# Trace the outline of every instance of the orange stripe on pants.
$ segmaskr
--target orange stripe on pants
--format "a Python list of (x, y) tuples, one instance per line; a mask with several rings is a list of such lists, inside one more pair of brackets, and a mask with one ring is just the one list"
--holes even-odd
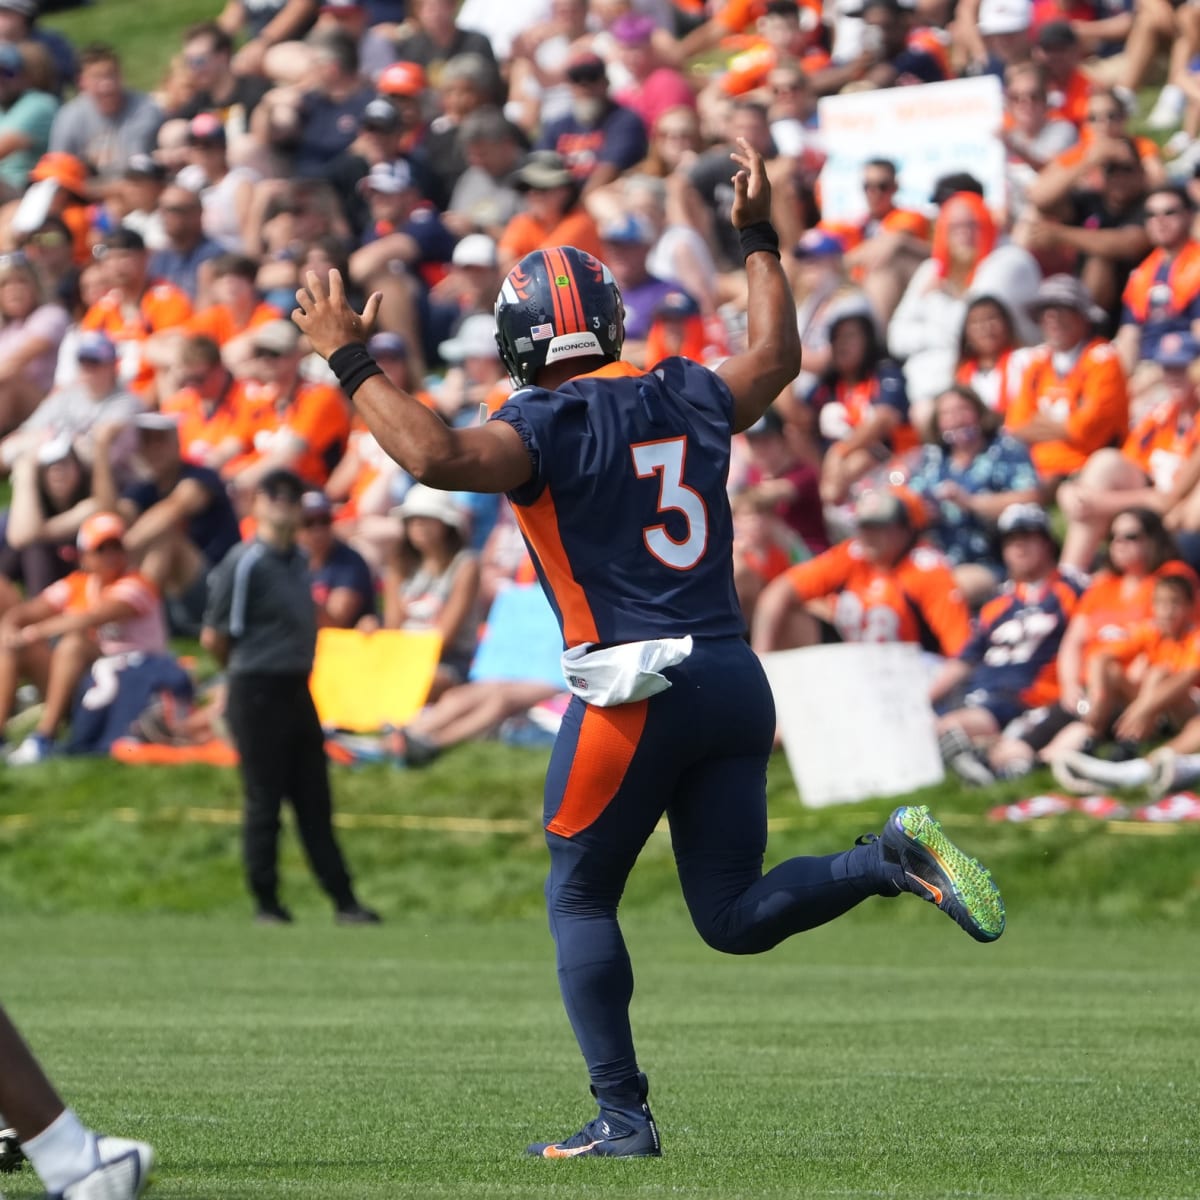
[(640, 740), (647, 718), (648, 700), (608, 708), (586, 707), (573, 757), (571, 770), (558, 811), (546, 827), (547, 831), (569, 838), (592, 825), (601, 815), (618, 792)]

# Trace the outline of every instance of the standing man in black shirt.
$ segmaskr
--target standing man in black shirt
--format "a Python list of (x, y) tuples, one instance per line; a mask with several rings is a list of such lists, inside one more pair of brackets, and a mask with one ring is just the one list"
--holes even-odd
[(248, 882), (261, 924), (291, 923), (292, 915), (279, 901), (277, 861), (280, 810), (285, 799), (292, 804), (300, 837), (314, 874), (335, 905), (335, 920), (342, 924), (378, 924), (380, 917), (358, 902), (332, 827), (332, 802), (323, 733), (308, 686), (315, 650), (317, 625), (305, 557), (296, 545), (304, 486), (296, 474), (281, 468), (263, 475), (252, 503), (258, 536), (235, 547), (212, 574), (201, 642), (228, 672), (227, 718), (240, 759), (245, 793), (244, 853)]

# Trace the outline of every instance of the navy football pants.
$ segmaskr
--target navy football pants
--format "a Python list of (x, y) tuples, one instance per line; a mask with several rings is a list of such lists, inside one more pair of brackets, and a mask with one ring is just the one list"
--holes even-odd
[(859, 847), (836, 856), (793, 858), (761, 874), (766, 841), (766, 767), (775, 731), (775, 705), (759, 660), (742, 640), (698, 640), (690, 658), (666, 672), (674, 686), (649, 700), (608, 709), (589, 707), (576, 696), (570, 703), (550, 761), (545, 792), (545, 822), (551, 861), (546, 893), (563, 1001), (595, 1086), (599, 1091), (626, 1081), (638, 1071), (629, 1020), (634, 977), (617, 920), (617, 909), (630, 869), (661, 816), (666, 815), (684, 897), (697, 931), (714, 949), (733, 954), (761, 953), (793, 934), (829, 921), (881, 890), (873, 847)]

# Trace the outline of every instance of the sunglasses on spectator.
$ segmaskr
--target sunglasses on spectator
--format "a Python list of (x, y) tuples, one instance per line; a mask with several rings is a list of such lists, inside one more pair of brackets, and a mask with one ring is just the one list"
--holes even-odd
[(1155, 218), (1172, 217), (1183, 215), (1185, 211), (1183, 207), (1179, 206), (1163, 209), (1146, 209), (1145, 212), (1147, 219)]
[(278, 351), (273, 349), (262, 347), (254, 347), (252, 353), (252, 357), (257, 358), (271, 360), (278, 360), (284, 356)]
[(1144, 539), (1146, 535), (1144, 530), (1131, 531), (1127, 530), (1125, 531), (1114, 531), (1111, 536), (1112, 542), (1135, 542)]
[(1103, 170), (1104, 175), (1125, 174), (1129, 174), (1135, 172), (1138, 168), (1138, 164), (1126, 161), (1104, 163)]
[(1008, 100), (1014, 103), (1020, 103), (1025, 102), (1032, 103), (1044, 101), (1045, 97), (1044, 94), (1038, 91), (1009, 91), (1007, 95)]
[(181, 388), (190, 388), (197, 389), (202, 386), (210, 373), (206, 370), (198, 373), (195, 372), (180, 376), (178, 381)]
[(124, 550), (123, 543), (118, 539), (108, 539), (96, 546), (93, 552), (98, 553), (107, 553), (116, 550)]
[(895, 186), (894, 182), (889, 181), (865, 180), (862, 185), (864, 191), (879, 192), (885, 192), (893, 190)]
[(1118, 110), (1109, 110), (1101, 112), (1088, 113), (1086, 119), (1089, 123), (1116, 122), (1124, 119), (1125, 114)]
[(184, 62), (187, 67), (192, 68), (201, 68), (209, 64), (212, 60), (212, 56), (208, 54), (197, 54), (184, 56)]
[(301, 523), (303, 528), (324, 527), (329, 527), (332, 523), (332, 518), (328, 515), (318, 515), (303, 518)]
[(165, 214), (169, 214), (180, 215), (196, 213), (201, 211), (201, 205), (168, 205), (160, 207), (159, 211)]
[(68, 240), (65, 234), (57, 230), (47, 230), (29, 235), (25, 240), (25, 244), (31, 244), (45, 248), (61, 247), (67, 244)]

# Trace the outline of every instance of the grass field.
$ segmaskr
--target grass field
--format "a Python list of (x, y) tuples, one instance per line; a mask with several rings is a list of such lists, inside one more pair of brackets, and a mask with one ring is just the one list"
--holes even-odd
[[(162, 1160), (153, 1194), (161, 1200), (369, 1200), (400, 1197), (685, 1196), (722, 1197), (1179, 1197), (1200, 1195), (1200, 1089), (1196, 1024), (1197, 933), (1156, 924), (1099, 931), (1092, 925), (1018, 919), (995, 947), (977, 947), (929, 906), (904, 900), (923, 920), (905, 928), (862, 912), (754, 960), (721, 959), (704, 948), (677, 915), (632, 915), (627, 929), (640, 980), (633, 1014), (666, 1151), (662, 1162), (529, 1161), (520, 1154), (527, 1139), (569, 1133), (589, 1115), (583, 1072), (558, 1004), (547, 935), (538, 919), (467, 922), (398, 915), (380, 930), (341, 930), (317, 921), (290, 929), (261, 929), (229, 918), (145, 917), (29, 918), (5, 927), (6, 1000), (81, 1113), (101, 1126), (152, 1139)], [(38, 1195), (28, 1172), (5, 1187), (10, 1200)]]
[[(1200, 987), (1200, 829), (1131, 833), (1080, 818), (1003, 827), (982, 819), (983, 799), (946, 787), (930, 795), (953, 834), (992, 865), (1009, 901), (1010, 928), (998, 945), (980, 948), (929, 906), (910, 898), (866, 904), (843, 920), (755, 959), (725, 959), (704, 948), (685, 921), (665, 834), (653, 837), (628, 889), (625, 924), (639, 979), (633, 1015), (666, 1149), (661, 1163), (526, 1162), (519, 1152), (531, 1138), (568, 1135), (590, 1115), (584, 1073), (559, 1002), (539, 895), (546, 862), (536, 815), (545, 754), (485, 744), (460, 749), (421, 773), (379, 769), (335, 773), (342, 837), (365, 898), (386, 913), (382, 929), (337, 929), (286, 835), (285, 890), (301, 921), (289, 930), (253, 927), (238, 871), (236, 778), (226, 771), (133, 769), (74, 761), (0, 774), (0, 903), (6, 969), (1, 995), (80, 1112), (101, 1127), (151, 1138), (163, 1159), (153, 1194), (164, 1200), (368, 1200), (397, 1197), (664, 1195), (719, 1197), (1200, 1197), (1200, 1039), (1195, 1018)], [(770, 772), (771, 862), (789, 853), (832, 850), (881, 822), (891, 800), (810, 812), (799, 807), (782, 757)], [(38, 1195), (29, 1174), (0, 1187), (11, 1200)]]

